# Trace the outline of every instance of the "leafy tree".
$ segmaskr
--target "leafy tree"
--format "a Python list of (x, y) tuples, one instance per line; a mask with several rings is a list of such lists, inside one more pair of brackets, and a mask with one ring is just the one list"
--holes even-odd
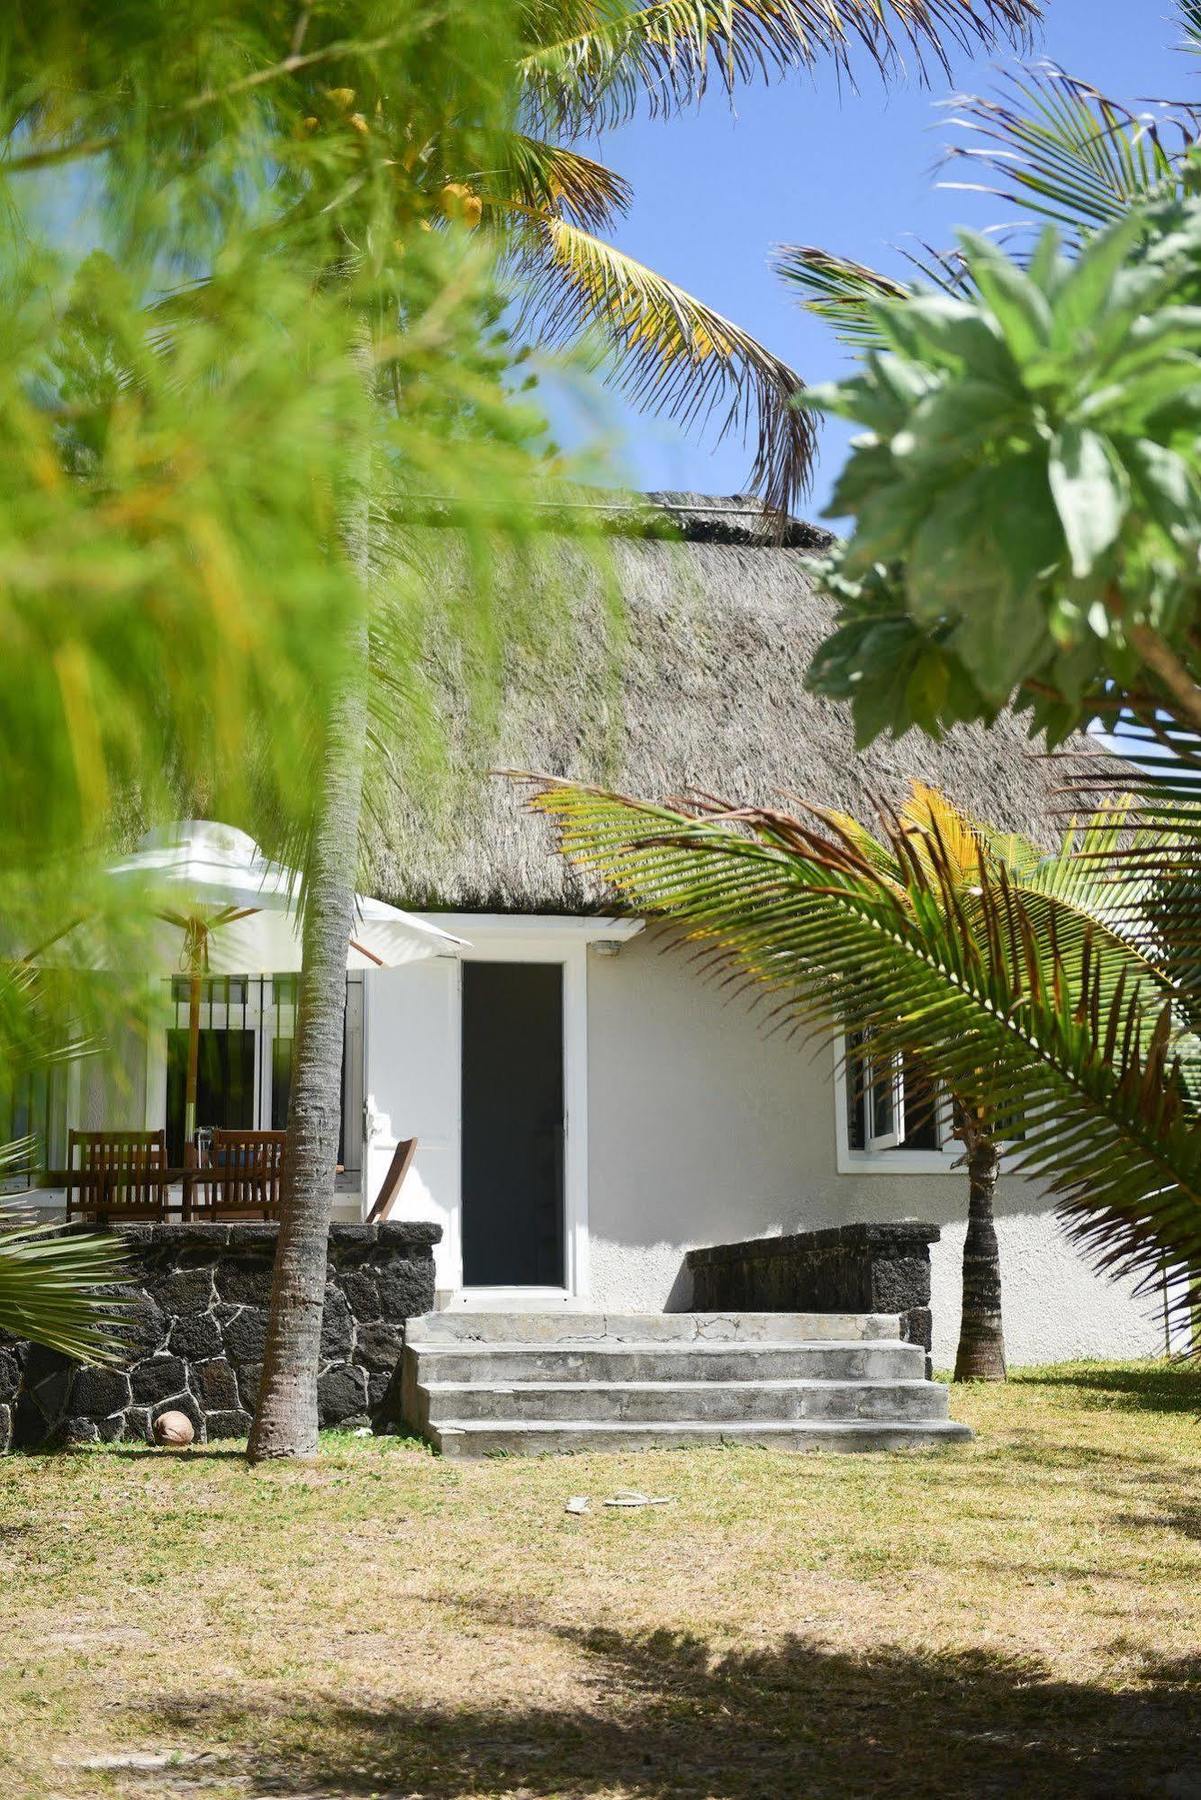
[[(629, 906), (679, 922), (682, 943), (710, 942), (707, 971), (771, 996), (774, 1025), (866, 1038), (877, 1070), (909, 1059), (943, 1086), (953, 1101), (956, 1133), (963, 1142), (969, 1193), (957, 1379), (1000, 1379), (1005, 1374), (1000, 1271), (992, 1209), (1002, 1142), (1008, 1137), (1016, 1169), (1050, 1179), (1078, 1236), (1090, 1242), (1107, 1210), (1123, 1218), (1128, 1234), (1122, 1269), (1161, 1268), (1120, 1208), (1129, 1167), (1112, 1164), (1115, 1131), (1105, 1105), (1137, 1116), (1145, 1074), (1161, 1075), (1173, 1032), (1195, 1067), (1196, 1043), (1185, 1031), (1184, 1002), (1162, 957), (1151, 957), (1130, 925), (1107, 859), (1124, 821), (1114, 812), (1048, 856), (1026, 841), (971, 823), (936, 792), (919, 786), (877, 839), (853, 819), (816, 806), (807, 818), (769, 809), (698, 802), (683, 812), (539, 777), (533, 806), (553, 818), (564, 854), (615, 887)], [(1065, 1076), (1064, 1059), (1080, 1055), (1090, 1028), (1099, 1033), (1078, 1088)], [(1065, 978), (1081, 966), (1084, 1017), (1065, 1001)], [(1176, 1246), (1194, 1259), (1201, 1244), (1201, 1224), (1193, 1217)]]
[[(831, 557), (824, 572), (841, 605), (837, 631), (816, 657), (811, 678), (818, 690), (851, 702), (861, 740), (914, 724), (931, 731), (964, 717), (990, 718), (1011, 700), (1055, 741), (1094, 716), (1138, 718), (1148, 734), (1164, 736), (1162, 703), (1194, 725), (1199, 715), (1188, 663), (1172, 621), (1189, 610), (1190, 492), (1187, 398), (1172, 416), (1173, 387), (1187, 386), (1197, 338), (1188, 335), (1196, 284), (1191, 196), (1197, 189), (1201, 108), (1183, 102), (1138, 114), (1052, 64), (1011, 76), (998, 94), (954, 101), (960, 136), (951, 160), (969, 176), (955, 185), (992, 195), (1015, 211), (1011, 256), (980, 237), (964, 237), (960, 252), (910, 258), (917, 278), (908, 285), (825, 251), (795, 247), (781, 253), (780, 271), (863, 357), (858, 403), (851, 383), (814, 397), (813, 404), (867, 421), (884, 382), (931, 379), (931, 391), (888, 397), (847, 466), (831, 510), (856, 516), (854, 547)], [(1030, 530), (1001, 530), (994, 593), (942, 606), (954, 564), (937, 550), (955, 504), (987, 535), (1006, 504), (1030, 514)], [(1186, 51), (1201, 53), (1201, 16), (1190, 2), (1177, 8)], [(897, 302), (915, 333), (901, 343), (889, 319)], [(963, 556), (980, 573), (985, 545), (964, 540)], [(873, 537), (886, 515), (900, 540)], [(958, 460), (964, 486), (938, 478)], [(912, 538), (900, 522), (901, 505), (913, 513)], [(904, 474), (904, 498), (885, 471)], [(905, 592), (893, 586), (903, 563)]]
[[(146, 8), (84, 19), (77, 5), (11, 9), (0, 24), (5, 74), (0, 100), (11, 280), (0, 291), (10, 429), (0, 455), (6, 505), (0, 536), (0, 600), (17, 654), (4, 664), (0, 755), (11, 803), (0, 826), (6, 948), (25, 950), (98, 904), (100, 854), (130, 816), (177, 814), (181, 792), (202, 810), (269, 823), (276, 848), (308, 840), (307, 957), (289, 1159), (292, 1190), (332, 1198), (344, 977), (358, 849), (359, 785), (369, 728), (423, 736), (410, 673), (446, 564), (433, 524), (457, 526), (454, 631), (487, 650), (505, 621), (525, 625), (520, 588), (494, 575), (546, 493), (541, 420), (511, 385), (491, 248), (460, 226), (428, 232), (429, 207), (397, 156), (398, 138), (460, 113), (476, 120), (478, 163), (509, 101), (495, 80), (514, 52), (506, 8), (339, 6), (302, 46), (307, 7), (285, 23), (276, 4)], [(324, 1290), (325, 1232), (296, 1204), (282, 1233), (281, 1284), (301, 1322), (300, 1409), (315, 1430), (316, 1343)], [(310, 133), (303, 121), (351, 76), (401, 100), (405, 115), (391, 136), (350, 116), (338, 132)], [(368, 654), (386, 677), (367, 693)]]
[(1201, 497), (1195, 453), (1201, 310), (1187, 302), (1201, 268), (1201, 204), (1187, 201), (1162, 214), (1135, 213), (1093, 237), (1075, 260), (1066, 259), (1050, 226), (1025, 269), (985, 239), (964, 234), (960, 244), (973, 296), (920, 293), (872, 307), (887, 350), (867, 352), (860, 373), (813, 400), (868, 427), (851, 452), (830, 505), (855, 517), (855, 531), (821, 564), (821, 575), (841, 604), (837, 630), (816, 654), (810, 678), (819, 691), (850, 700), (860, 741), (915, 724), (934, 732), (961, 719), (992, 718), (1015, 701), (1056, 741), (1120, 699), (1149, 717), (1165, 706), (1193, 728), (1201, 727), (1201, 705), (1190, 638), (1195, 618)]
[[(1100, 1004), (1085, 948), (1059, 958), (1057, 1019), (1037, 1017), (1040, 987), (1033, 971), (1012, 986), (1010, 1005), (1030, 1005), (1030, 1054), (1053, 1059), (1073, 1096), (1048, 1107), (1043, 1171), (1081, 1238), (1107, 1267), (1178, 1271), (1183, 1302), (1195, 1306), (1201, 1286), (1200, 1124), (1194, 1048), (1201, 925), (1196, 884), (1201, 718), (1198, 552), (1201, 536), (1197, 409), (1201, 372), (1199, 113), (1188, 105), (1145, 119), (1051, 69), (1017, 84), (1017, 106), (974, 100), (965, 112), (976, 167), (999, 182), (994, 191), (1051, 222), (1035, 237), (1015, 231), (1010, 250), (965, 234), (958, 257), (933, 259), (911, 286), (794, 252), (792, 273), (863, 351), (857, 375), (811, 400), (862, 424), (832, 507), (853, 519), (852, 533), (820, 566), (838, 608), (836, 630), (816, 655), (810, 679), (819, 691), (850, 702), (860, 741), (917, 726), (935, 735), (962, 719), (992, 720), (1006, 704), (1025, 710), (1054, 743), (1099, 716), (1118, 731), (1135, 767), (1107, 770), (1103, 762), (1066, 778), (1085, 800), (1120, 783), (1137, 791), (1141, 831), (1105, 850), (1113, 912), (1171, 979), (1170, 1005)], [(1201, 47), (1201, 16), (1193, 5), (1181, 9), (1190, 49)], [(1095, 1192), (1073, 1177), (1072, 1157), (1099, 1175)], [(955, 1061), (954, 1044), (927, 1047), (936, 1067)]]

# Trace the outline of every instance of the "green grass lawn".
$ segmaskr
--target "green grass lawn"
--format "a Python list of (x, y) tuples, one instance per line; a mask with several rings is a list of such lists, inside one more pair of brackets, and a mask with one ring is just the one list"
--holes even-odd
[[(1155, 1365), (1082, 1365), (1026, 1372), (1003, 1388), (956, 1388), (951, 1411), (979, 1432), (975, 1445), (943, 1453), (845, 1458), (724, 1449), (531, 1461), (440, 1462), (407, 1442), (328, 1437), (318, 1467), (246, 1471), (236, 1452), (111, 1450), (0, 1462), (0, 1791), (15, 1796), (282, 1796), (573, 1797), (1123, 1795), (1201, 1797), (1201, 1375)], [(674, 1504), (640, 1511), (601, 1510), (599, 1501), (622, 1485), (671, 1496)], [(589, 1493), (595, 1510), (580, 1518), (563, 1512), (568, 1494)]]

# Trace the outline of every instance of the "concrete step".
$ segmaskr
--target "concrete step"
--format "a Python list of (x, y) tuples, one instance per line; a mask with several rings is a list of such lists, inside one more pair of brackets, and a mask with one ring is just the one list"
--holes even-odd
[(800, 1342), (896, 1340), (900, 1331), (897, 1315), (868, 1314), (735, 1312), (720, 1314), (686, 1313), (635, 1314), (553, 1311), (494, 1313), (449, 1309), (409, 1320), (406, 1340), (412, 1344), (449, 1341), (490, 1344), (602, 1343), (729, 1342)]
[(532, 1455), (563, 1453), (617, 1453), (655, 1449), (683, 1449), (701, 1446), (746, 1446), (797, 1452), (823, 1451), (858, 1452), (934, 1449), (971, 1440), (970, 1428), (949, 1420), (918, 1422), (860, 1422), (817, 1420), (804, 1423), (760, 1421), (741, 1423), (669, 1422), (600, 1423), (581, 1419), (548, 1422), (448, 1421), (429, 1427), (428, 1435), (434, 1447), (447, 1456)]
[(947, 1389), (924, 1380), (848, 1381), (747, 1380), (726, 1382), (665, 1380), (628, 1382), (524, 1382), (519, 1384), (430, 1382), (418, 1390), (419, 1427), (470, 1422), (576, 1422), (748, 1424), (755, 1421), (785, 1422), (818, 1419), (904, 1422), (942, 1420), (948, 1415)]
[(699, 1341), (638, 1343), (465, 1343), (410, 1340), (404, 1358), (415, 1360), (418, 1381), (478, 1385), (519, 1382), (575, 1382), (618, 1383), (668, 1381), (736, 1382), (741, 1381), (895, 1380), (920, 1379), (924, 1374), (924, 1350), (895, 1340), (834, 1342), (769, 1341), (741, 1343)]
[(898, 1318), (889, 1315), (769, 1314), (478, 1313), (446, 1311), (409, 1322), (402, 1366), (403, 1418), (446, 1454), (469, 1455), (641, 1450), (728, 1442), (792, 1450), (869, 1450), (930, 1447), (964, 1441), (971, 1433), (947, 1418), (947, 1391), (925, 1380), (923, 1347), (900, 1341)]

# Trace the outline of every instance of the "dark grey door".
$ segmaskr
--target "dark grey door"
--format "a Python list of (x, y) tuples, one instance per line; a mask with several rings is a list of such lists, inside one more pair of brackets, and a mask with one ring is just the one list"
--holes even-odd
[(462, 965), (462, 1134), (461, 1151), (463, 1279), (466, 1286), (560, 1286), (564, 1284), (564, 1212), (563, 1167), (564, 1126), (562, 966), (557, 964), (467, 962)]

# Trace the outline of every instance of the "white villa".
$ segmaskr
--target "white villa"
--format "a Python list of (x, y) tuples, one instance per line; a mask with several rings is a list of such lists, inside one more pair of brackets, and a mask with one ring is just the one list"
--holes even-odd
[[(929, 1220), (943, 1229), (933, 1252), (934, 1365), (949, 1366), (957, 1337), (966, 1177), (935, 1122), (905, 1138), (902, 1121), (872, 1139), (849, 1107), (833, 1045), (816, 1054), (766, 1033), (761, 1014), (707, 984), (659, 930), (615, 916), (551, 851), (546, 827), (522, 810), (520, 789), (486, 771), (501, 766), (603, 781), (651, 798), (698, 789), (761, 802), (788, 792), (872, 817), (875, 798), (898, 799), (913, 774), (940, 786), (969, 811), (1051, 842), (1054, 776), (1012, 720), (935, 745), (916, 736), (855, 753), (847, 719), (803, 690), (806, 661), (829, 621), (799, 567), (799, 549), (816, 535), (800, 525), (784, 547), (756, 539), (752, 502), (660, 495), (685, 542), (617, 541), (613, 551), (626, 607), (614, 645), (601, 595), (580, 577), (572, 636), (548, 661), (514, 652), (499, 739), (478, 757), (461, 741), (457, 835), (432, 841), (420, 816), (394, 818), (380, 834), (364, 885), (379, 897), (426, 916), (466, 942), (461, 954), (349, 975), (340, 1216), (364, 1216), (400, 1139), (419, 1140), (394, 1216), (439, 1222), (436, 1287), (450, 1308), (687, 1310), (689, 1247), (857, 1221)], [(1062, 1235), (1045, 1196), (1013, 1174), (1002, 1177), (997, 1201), (1007, 1343), (1012, 1363), (1162, 1352), (1165, 1326), (1153, 1300), (1093, 1274)], [(202, 1016), (200, 1123), (254, 1128), (282, 1124), (287, 1102), (295, 979), (253, 972), (208, 983)], [(186, 995), (181, 984), (176, 1021), (105, 1065), (74, 1065), (43, 1100), (55, 1143), (69, 1126), (163, 1127), (179, 1141)], [(445, 674), (446, 713), (453, 718), (454, 676)]]

